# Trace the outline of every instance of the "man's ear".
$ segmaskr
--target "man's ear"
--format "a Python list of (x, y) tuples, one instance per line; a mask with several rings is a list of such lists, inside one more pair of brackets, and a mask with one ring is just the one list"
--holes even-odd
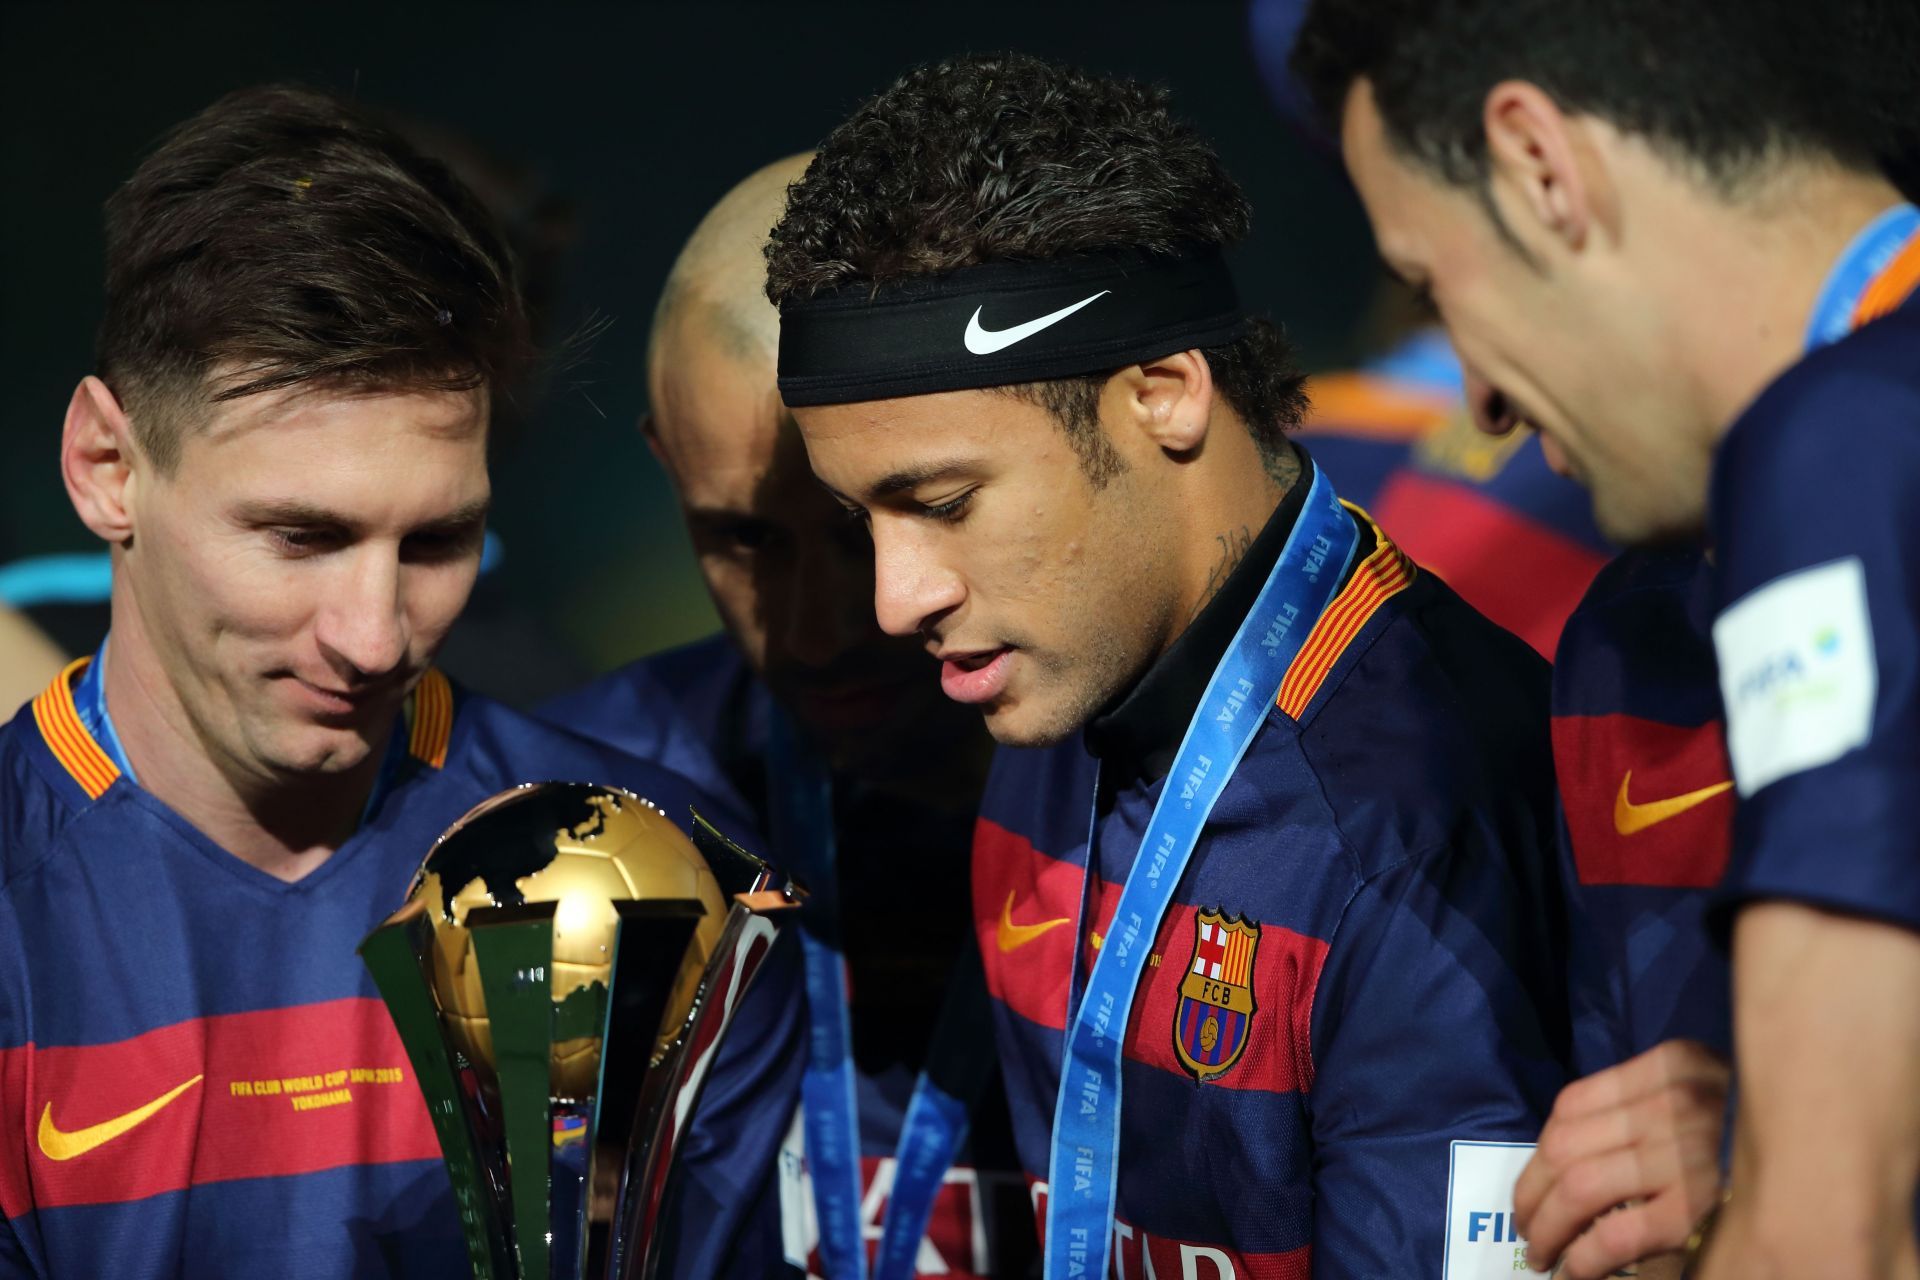
[(1130, 422), (1162, 450), (1182, 455), (1199, 447), (1206, 438), (1216, 393), (1209, 363), (1197, 348), (1144, 362), (1121, 371), (1108, 384), (1108, 396), (1119, 396), (1118, 416), (1108, 420)]
[(643, 412), (639, 420), (639, 429), (654, 459), (664, 467), (667, 461), (664, 455), (656, 421), (650, 409)]
[(133, 536), (133, 511), (139, 460), (126, 413), (111, 390), (96, 376), (88, 375), (76, 387), (65, 416), (61, 451), (61, 473), (73, 506), (87, 527), (108, 543), (123, 545)]
[(1580, 249), (1588, 236), (1594, 216), (1593, 192), (1581, 167), (1576, 123), (1538, 85), (1512, 79), (1497, 84), (1488, 92), (1482, 111), (1489, 153), (1490, 175), (1496, 207), (1528, 214), (1535, 228), (1512, 230), (1522, 245), (1537, 243), (1541, 232), (1570, 249)]

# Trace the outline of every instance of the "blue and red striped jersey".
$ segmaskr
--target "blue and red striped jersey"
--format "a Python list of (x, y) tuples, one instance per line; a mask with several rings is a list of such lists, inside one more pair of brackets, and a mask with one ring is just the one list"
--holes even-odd
[(1300, 434), (1344, 496), (1366, 508), (1408, 556), (1447, 581), (1471, 605), (1551, 659), (1564, 621), (1613, 550), (1593, 525), (1587, 493), (1548, 468), (1534, 432), (1518, 430), (1497, 439), (1476, 430), (1467, 413), (1460, 368), (1442, 332), (1423, 329), (1393, 350), (1356, 370), (1318, 375), (1307, 384), (1313, 406)]
[(1920, 509), (1920, 299), (1920, 236), (1916, 236), (1864, 293), (1861, 309), (1901, 305), (1798, 361), (1756, 398), (1724, 436), (1713, 463), (1710, 530), (1717, 555), (1713, 631), (1738, 803), (1724, 905), (1760, 898), (1786, 899), (1920, 929), (1920, 831), (1907, 812), (1920, 755), (1920, 547), (1913, 514)]
[[(1554, 745), (1573, 898), (1569, 909), (1577, 1068), (1590, 1073), (1677, 1036), (1730, 1050), (1731, 1018), (1728, 959), (1709, 925), (1717, 885), (1726, 904), (1752, 896), (1783, 896), (1914, 922), (1882, 889), (1905, 881), (1898, 822), (1891, 819), (1897, 763), (1859, 795), (1860, 746), (1779, 786), (1794, 819), (1770, 836), (1761, 806), (1737, 794), (1724, 697), (1742, 688), (1762, 707), (1798, 688), (1813, 707), (1852, 677), (1855, 736), (1866, 733), (1864, 688), (1879, 681), (1878, 653), (1911, 654), (1913, 575), (1904, 523), (1920, 393), (1914, 373), (1920, 322), (1908, 297), (1920, 279), (1920, 241), (1910, 241), (1865, 288), (1850, 321), (1866, 328), (1790, 369), (1732, 428), (1716, 460), (1713, 515), (1718, 567), (1697, 550), (1629, 551), (1603, 571), (1565, 629), (1554, 671)], [(1749, 622), (1756, 637), (1744, 676), (1715, 657), (1717, 618), (1743, 596), (1760, 599), (1769, 579), (1787, 591), (1850, 557), (1875, 566), (1877, 601), (1869, 626), (1853, 611), (1852, 647), (1821, 633), (1822, 594)], [(1888, 749), (1910, 750), (1914, 710), (1887, 705)], [(1875, 827), (1858, 864), (1830, 858), (1856, 820)], [(1755, 722), (1783, 743), (1816, 741), (1788, 719)], [(1736, 829), (1763, 852), (1734, 857)], [(1849, 424), (1844, 440), (1832, 435), (1834, 420)]]
[[(245, 1277), (463, 1277), (469, 1272), (447, 1175), (410, 1063), (355, 948), (401, 901), (430, 842), (479, 801), (515, 783), (553, 778), (601, 781), (637, 791), (684, 821), (692, 803), (750, 841), (737, 814), (680, 777), (463, 693), (431, 670), (408, 701), (407, 757), (362, 829), (308, 876), (287, 884), (225, 852), (117, 768), (81, 720), (71, 690), (83, 660), (0, 730), (0, 1277), (50, 1280)], [(708, 1098), (717, 1107), (761, 1084), (734, 1069), (724, 1047)], [(769, 988), (753, 1007), (771, 1036), (792, 996)]]
[[(944, 985), (969, 929), (967, 867), (975, 812), (970, 801), (942, 808), (902, 799), (839, 776), (834, 786), (835, 832), (841, 864), (841, 917), (851, 986), (855, 1092), (862, 1160), (863, 1228), (870, 1251), (878, 1246), (895, 1170), (895, 1151), (917, 1074), (925, 1062)], [(541, 707), (538, 714), (614, 746), (664, 762), (765, 818), (767, 738), (772, 697), (728, 636), (718, 635), (635, 662)], [(1012, 1149), (1003, 1094), (996, 1084), (976, 1103), (966, 1141), (939, 1191), (916, 1274), (958, 1280), (1025, 1276), (1036, 1252), (1026, 1217), (1026, 1187)], [(730, 1251), (710, 1257), (711, 1275), (751, 1280), (802, 1273), (784, 1259), (805, 1256), (808, 1276), (823, 1276), (798, 1116), (800, 1055), (796, 1050), (779, 1120), (795, 1120), (778, 1162), (764, 1162), (752, 1226), (737, 1236)], [(800, 961), (785, 937), (775, 959), (797, 968)]]
[(1710, 634), (1712, 578), (1705, 556), (1697, 550), (1629, 551), (1603, 570), (1565, 628), (1553, 674), (1553, 745), (1562, 805), (1571, 900), (1569, 961), (1575, 1024), (1576, 1070), (1594, 1072), (1675, 1037), (1699, 1040), (1726, 1054), (1731, 1048), (1728, 963), (1702, 926), (1709, 888), (1718, 883), (1727, 863), (1734, 806)]
[[(1161, 925), (1125, 1032), (1113, 1276), (1196, 1275), (1246, 1280), (1439, 1275), (1452, 1217), (1511, 1206), (1449, 1203), (1450, 1150), (1454, 1141), (1532, 1142), (1563, 1080), (1567, 1043), (1543, 661), (1517, 639), (1492, 625), (1364, 520), (1357, 566), (1302, 648), (1207, 824)], [(1003, 750), (996, 759), (976, 836), (973, 898), (1021, 1162), (1041, 1208), (1076, 946), (1084, 974), (1103, 938), (1161, 791), (1189, 785), (1166, 770), (1206, 681), (1278, 554), (1292, 517), (1285, 503), (1218, 596), (1126, 696), (1078, 736), (1048, 750)]]

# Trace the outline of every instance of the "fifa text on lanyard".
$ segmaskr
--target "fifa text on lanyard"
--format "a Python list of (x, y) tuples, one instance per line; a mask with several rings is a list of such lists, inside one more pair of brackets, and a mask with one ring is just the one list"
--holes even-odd
[[(1050, 1159), (1045, 1245), (1045, 1280), (1106, 1276), (1117, 1186), (1123, 1040), (1145, 956), (1213, 807), (1274, 702), (1287, 669), (1341, 583), (1355, 551), (1358, 529), (1317, 467), (1303, 510), (1255, 604), (1210, 679), (1167, 776), (1202, 778), (1189, 800), (1182, 789), (1164, 786), (1123, 889), (1105, 944), (1099, 951), (1076, 1008), (1071, 995)], [(1087, 857), (1090, 882), (1095, 854), (1091, 830)]]

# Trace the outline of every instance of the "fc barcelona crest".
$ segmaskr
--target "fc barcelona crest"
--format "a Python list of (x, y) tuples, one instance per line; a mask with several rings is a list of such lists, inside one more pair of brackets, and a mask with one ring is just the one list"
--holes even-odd
[(1257, 922), (1227, 916), (1215, 909), (1197, 913), (1195, 946), (1181, 988), (1172, 1031), (1178, 1060), (1202, 1083), (1219, 1077), (1233, 1066), (1245, 1048), (1256, 1009), (1250, 984), (1261, 930)]

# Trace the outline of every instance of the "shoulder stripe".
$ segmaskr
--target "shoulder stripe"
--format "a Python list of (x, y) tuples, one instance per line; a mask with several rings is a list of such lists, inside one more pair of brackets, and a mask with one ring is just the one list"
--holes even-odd
[(1920, 235), (1915, 235), (1880, 273), (1870, 283), (1859, 299), (1852, 320), (1853, 327), (1857, 328), (1896, 309), (1920, 286)]
[(87, 731), (79, 716), (72, 693), (72, 681), (91, 662), (91, 657), (82, 657), (70, 663), (32, 702), (34, 721), (51, 752), (91, 799), (99, 799), (121, 775), (118, 767)]
[(449, 680), (436, 668), (428, 668), (412, 694), (412, 718), (408, 749), (412, 756), (435, 769), (444, 768), (453, 723), (453, 696)]
[(1373, 530), (1377, 548), (1354, 570), (1351, 579), (1325, 611), (1283, 679), (1277, 699), (1279, 709), (1298, 720), (1341, 655), (1384, 602), (1410, 585), (1417, 574), (1412, 561), (1394, 545), (1363, 510), (1348, 502), (1348, 510)]

